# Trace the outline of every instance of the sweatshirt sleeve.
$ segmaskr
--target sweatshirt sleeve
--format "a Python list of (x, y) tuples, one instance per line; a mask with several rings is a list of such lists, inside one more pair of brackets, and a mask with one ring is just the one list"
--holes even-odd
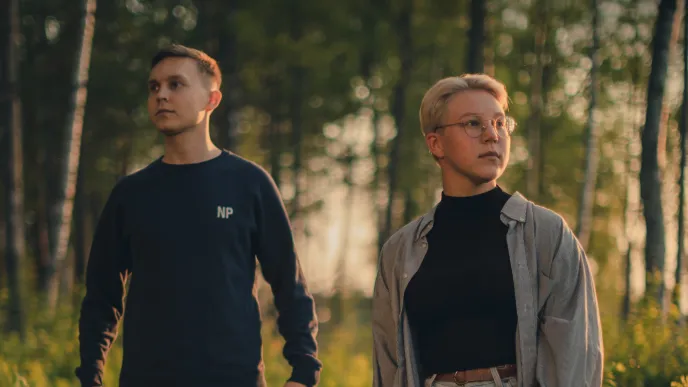
[(259, 198), (257, 202), (257, 246), (256, 253), (264, 277), (271, 287), (278, 313), (277, 325), (280, 333), (285, 338), (284, 356), (293, 369), (289, 380), (311, 387), (318, 384), (322, 364), (317, 358), (317, 345), (316, 338), (318, 325), (313, 298), (309, 292), (296, 252), (290, 222), (277, 187), (272, 179), (265, 171), (261, 171), (259, 178)]
[(104, 367), (108, 352), (116, 338), (118, 330), (118, 324), (124, 312), (124, 300), (125, 284), (131, 272), (131, 259), (126, 241), (123, 237), (122, 218), (122, 193), (119, 184), (112, 191), (106, 203), (96, 228), (91, 248), (86, 271), (86, 293), (82, 302), (79, 323), (80, 366), (75, 370), (82, 387), (102, 386)]

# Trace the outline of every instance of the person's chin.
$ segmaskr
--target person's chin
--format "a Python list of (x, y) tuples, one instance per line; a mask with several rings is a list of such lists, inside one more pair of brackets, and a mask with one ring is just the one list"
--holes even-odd
[(484, 168), (476, 173), (477, 177), (481, 180), (485, 182), (489, 182), (497, 179), (501, 176), (503, 172), (503, 168), (497, 167), (496, 166), (491, 168)]
[(159, 127), (158, 130), (161, 134), (167, 137), (174, 137), (178, 135), (183, 133), (184, 131), (183, 129), (168, 127)]

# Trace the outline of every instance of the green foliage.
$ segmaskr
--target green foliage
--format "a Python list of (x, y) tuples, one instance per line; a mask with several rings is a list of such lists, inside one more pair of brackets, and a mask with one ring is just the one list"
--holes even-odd
[[(17, 335), (0, 332), (0, 387), (77, 387), (78, 383), (74, 371), (79, 362), (78, 333), (77, 329), (78, 311), (74, 308), (63, 304), (53, 320), (49, 320), (34, 303), (30, 310), (27, 340), (22, 344)], [(372, 385), (371, 360), (372, 336), (371, 330), (358, 322), (358, 314), (355, 310), (347, 314), (347, 319), (337, 326), (321, 325), (319, 336), (320, 358), (325, 365), (321, 375), (321, 387), (363, 387)], [(269, 386), (281, 386), (289, 378), (291, 369), (282, 356), (284, 341), (278, 333), (274, 319), (264, 316), (263, 329), (263, 353), (266, 369), (266, 378)], [(109, 353), (106, 365), (104, 386), (116, 387), (122, 358), (121, 338), (118, 338)], [(0, 308), (5, 308), (6, 296), (0, 302)], [(127, 334), (120, 330), (120, 335)]]
[[(82, 143), (80, 188), (87, 202), (85, 239), (89, 239), (100, 208), (117, 177), (160, 155), (159, 139), (146, 118), (146, 82), (150, 57), (163, 43), (178, 42), (201, 48), (218, 58), (225, 80), (235, 75), (237, 83), (222, 89), (227, 102), (235, 94), (239, 120), (237, 152), (268, 167), (270, 155), (277, 154), (287, 182), (295, 149), (302, 150), (304, 176), (327, 175), (332, 186), (343, 184), (336, 174), (348, 160), (351, 138), (363, 143), (353, 149), (354, 163), (375, 164), (368, 183), (384, 196), (390, 143), (399, 130), (389, 118), (399, 76), (401, 50), (409, 50), (414, 64), (405, 94), (398, 195), (405, 197), (404, 210), (394, 212), (394, 225), (400, 225), (404, 215), (416, 216), (433, 204), (441, 178), (418, 130), (418, 106), (426, 89), (441, 77), (462, 74), (467, 58), (470, 2), (415, 0), (411, 14), (411, 47), (399, 47), (398, 14), (403, 1), (289, 2), (235, 0), (231, 4), (220, 0), (119, 0), (99, 2)], [(559, 2), (492, 0), (488, 2), (486, 57), (490, 57), (495, 76), (506, 84), (511, 99), (510, 112), (520, 124), (512, 141), (512, 161), (500, 183), (509, 191), (524, 191), (528, 161), (527, 138), (532, 110), (529, 98), (534, 77), (544, 78), (542, 133), (544, 190), (536, 200), (562, 214), (573, 228), (583, 178), (585, 125), (587, 108), (591, 10), (587, 2), (564, 0)], [(600, 163), (597, 180), (594, 229), (588, 252), (601, 269), (614, 266), (623, 254), (619, 241), (629, 172), (618, 165), (639, 157), (639, 151), (625, 148), (637, 142), (649, 64), (656, 1), (600, 0), (601, 34), (599, 89)], [(60, 129), (66, 124), (72, 70), (80, 20), (78, 2), (62, 0), (22, 0), (21, 7), (22, 50), (20, 91), (23, 107), (27, 235), (31, 276), (27, 274), (27, 295), (40, 279), (42, 232), (54, 193)], [(622, 287), (616, 271), (598, 283), (606, 352), (605, 386), (688, 386), (688, 333), (673, 308), (664, 319), (655, 304), (640, 303), (624, 323), (617, 314), (616, 289)], [(76, 386), (74, 370), (78, 363), (77, 312), (68, 297), (53, 321), (44, 316), (35, 303), (26, 306), (28, 340), (21, 344), (17, 337), (0, 331), (0, 386), (61, 387)], [(321, 360), (325, 363), (320, 386), (369, 386), (371, 382), (371, 338), (368, 306), (350, 304), (341, 314), (345, 319), (322, 323), (319, 339)], [(264, 318), (264, 354), (269, 385), (280, 386), (291, 372), (281, 353), (283, 344), (272, 317)], [(544, 74), (533, 74), (535, 24), (549, 25)], [(110, 352), (105, 375), (107, 386), (115, 386), (122, 356), (119, 339)], [(346, 122), (364, 117), (384, 123), (359, 131), (346, 128)], [(301, 142), (292, 144), (294, 108), (301, 120)], [(221, 109), (213, 115), (213, 136), (228, 120)], [(546, 20), (533, 20), (539, 5), (548, 4)], [(677, 136), (670, 130), (667, 153), (670, 161)], [(230, 55), (222, 50), (224, 39), (236, 44)], [(5, 306), (7, 295), (0, 286), (0, 308)], [(369, 144), (360, 138), (372, 138), (376, 129), (377, 143)]]
[[(320, 387), (362, 387), (372, 385), (372, 363), (371, 359), (372, 339), (372, 330), (356, 321), (358, 313), (353, 309), (348, 315), (347, 319), (337, 326), (322, 325), (318, 338), (320, 351), (319, 356), (324, 365), (321, 376)], [(263, 335), (264, 339), (264, 353), (266, 365), (266, 378), (269, 386), (280, 386), (288, 377), (291, 370), (281, 354), (284, 341), (278, 334), (273, 320), (264, 321)]]
[(667, 316), (663, 318), (658, 305), (650, 300), (644, 300), (632, 311), (627, 322), (622, 322), (610, 314), (603, 315), (603, 323), (605, 332), (606, 366), (606, 378), (607, 385), (630, 387), (657, 386), (683, 386), (688, 376), (688, 327), (681, 320), (677, 309), (672, 306)]
[[(680, 322), (677, 310), (673, 307), (664, 320), (656, 305), (649, 301), (640, 303), (625, 323), (613, 314), (602, 313), (605, 344), (605, 386), (642, 387), (688, 387), (688, 327)], [(73, 371), (78, 364), (77, 315), (75, 308), (63, 306), (52, 321), (39, 312), (36, 304), (31, 307), (27, 341), (21, 344), (16, 335), (0, 333), (0, 386), (17, 387), (78, 387)], [(327, 321), (321, 323), (319, 335), (319, 357), (324, 364), (320, 387), (357, 387), (370, 386), (372, 382), (372, 334), (368, 312), (369, 302), (345, 302), (348, 309), (343, 320), (337, 324)], [(290, 375), (291, 369), (282, 356), (284, 341), (277, 332), (274, 317), (263, 317), (263, 352), (266, 368), (266, 378), (269, 386), (281, 386)], [(119, 338), (109, 353), (105, 375), (105, 386), (116, 386), (122, 356), (121, 341)], [(6, 294), (0, 302), (4, 305)], [(319, 302), (328, 302), (322, 297)]]

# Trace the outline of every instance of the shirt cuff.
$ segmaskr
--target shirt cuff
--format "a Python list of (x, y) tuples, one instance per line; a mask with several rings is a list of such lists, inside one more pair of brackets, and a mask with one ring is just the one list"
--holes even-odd
[(76, 369), (75, 372), (76, 375), (79, 380), (82, 387), (102, 387), (103, 372), (101, 368), (95, 367), (83, 367), (83, 366)]
[(291, 376), (289, 380), (290, 381), (302, 384), (308, 387), (312, 387), (316, 386), (319, 382), (320, 376), (320, 370), (311, 368), (301, 367), (295, 367), (292, 372)]

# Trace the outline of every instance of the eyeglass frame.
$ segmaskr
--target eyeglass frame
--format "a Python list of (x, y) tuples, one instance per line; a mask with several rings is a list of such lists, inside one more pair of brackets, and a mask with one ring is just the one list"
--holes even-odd
[[(517, 124), (516, 120), (510, 116), (501, 117), (488, 120), (493, 128), (497, 133), (498, 137), (503, 138), (511, 137), (511, 134), (515, 131)], [(440, 129), (452, 126), (458, 126), (462, 128), (468, 137), (473, 138), (478, 138), (482, 136), (487, 128), (485, 124), (485, 120), (480, 117), (481, 129), (480, 133), (476, 136), (471, 136), (468, 132), (466, 128), (470, 119), (463, 121), (442, 125), (438, 125), (433, 128), (433, 133)], [(509, 121), (512, 123), (511, 130), (507, 130), (506, 137), (501, 136), (498, 130), (495, 125), (496, 121), (503, 118), (504, 118), (508, 126)]]

